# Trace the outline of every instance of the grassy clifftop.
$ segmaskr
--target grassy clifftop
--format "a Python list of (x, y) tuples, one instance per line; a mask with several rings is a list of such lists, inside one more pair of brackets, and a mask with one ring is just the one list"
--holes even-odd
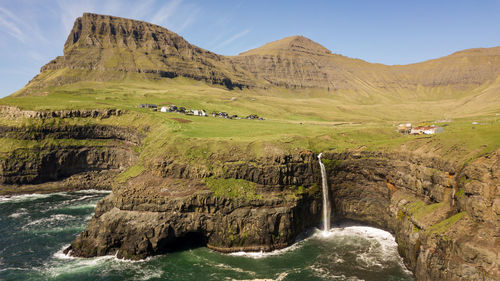
[[(55, 126), (97, 124), (129, 127), (139, 131), (146, 137), (138, 150), (141, 154), (139, 166), (143, 167), (162, 159), (175, 158), (196, 165), (216, 160), (241, 161), (301, 150), (321, 151), (332, 150), (342, 151), (346, 149), (365, 150), (396, 150), (400, 149), (422, 153), (433, 153), (452, 160), (463, 161), (500, 148), (500, 116), (496, 116), (495, 105), (484, 103), (485, 107), (491, 106), (490, 110), (475, 110), (467, 106), (488, 93), (487, 89), (493, 90), (495, 85), (487, 86), (485, 90), (464, 94), (461, 99), (419, 101), (415, 100), (402, 103), (399, 99), (374, 101), (368, 104), (356, 103), (347, 95), (336, 95), (320, 90), (286, 90), (278, 88), (264, 91), (254, 90), (232, 90), (185, 78), (176, 78), (153, 82), (134, 79), (111, 82), (80, 82), (59, 87), (50, 88), (46, 94), (41, 96), (12, 96), (0, 100), (0, 105), (7, 105), (32, 110), (90, 109), (117, 108), (125, 111), (125, 115), (106, 118), (79, 118), (65, 119), (51, 123), (47, 120), (29, 119), (0, 119), (0, 125), (15, 126)], [(171, 104), (196, 109), (204, 109), (208, 112), (221, 111), (242, 116), (257, 114), (267, 120), (230, 120), (221, 118), (190, 116), (177, 113), (164, 113), (138, 108), (140, 103)], [(453, 122), (438, 124), (444, 126), (446, 132), (432, 136), (413, 136), (401, 135), (395, 131), (395, 124), (406, 122), (430, 124), (445, 117)], [(3, 138), (4, 150), (19, 148), (20, 143), (13, 144), (12, 140)], [(40, 143), (68, 145), (68, 140), (47, 141)]]

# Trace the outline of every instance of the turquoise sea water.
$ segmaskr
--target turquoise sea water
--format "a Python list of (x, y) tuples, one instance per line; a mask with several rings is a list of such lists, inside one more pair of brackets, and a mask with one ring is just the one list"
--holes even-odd
[(245, 253), (223, 254), (212, 251), (206, 248), (198, 248), (181, 251), (134, 262), (122, 260), (110, 256), (87, 259), (68, 257), (61, 252), (85, 227), (93, 213), (96, 202), (107, 193), (96, 191), (80, 191), (38, 195), (26, 195), (0, 198), (0, 280), (207, 280), (383, 280), (414, 280), (410, 272), (405, 269), (397, 252), (394, 238), (387, 232), (373, 228), (346, 224), (335, 227), (326, 233), (312, 229), (305, 239), (286, 249), (269, 253)]

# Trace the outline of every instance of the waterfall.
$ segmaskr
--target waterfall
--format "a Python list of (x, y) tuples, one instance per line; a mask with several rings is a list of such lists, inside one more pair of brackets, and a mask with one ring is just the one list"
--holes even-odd
[(319, 163), (321, 168), (322, 183), (323, 203), (323, 222), (324, 230), (325, 232), (329, 230), (330, 228), (330, 211), (331, 213), (329, 199), (328, 187), (326, 171), (325, 167), (321, 160), (322, 153), (321, 152), (318, 156)]

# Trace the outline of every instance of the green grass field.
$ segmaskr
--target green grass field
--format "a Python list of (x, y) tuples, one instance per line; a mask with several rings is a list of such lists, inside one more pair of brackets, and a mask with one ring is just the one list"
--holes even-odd
[[(386, 150), (403, 149), (425, 153), (430, 152), (452, 160), (464, 161), (500, 148), (500, 117), (495, 94), (498, 87), (495, 83), (468, 92), (463, 90), (452, 99), (449, 94), (450, 88), (436, 89), (422, 89), (414, 98), (404, 93), (376, 93), (366, 96), (362, 93), (342, 93), (308, 89), (296, 90), (277, 89), (259, 90), (230, 90), (185, 78), (165, 79), (155, 81), (136, 78), (113, 82), (80, 82), (59, 87), (45, 89), (42, 95), (12, 96), (0, 99), (0, 105), (12, 105), (23, 109), (40, 110), (118, 108), (128, 112), (122, 116), (103, 119), (78, 118), (50, 121), (0, 119), (0, 125), (31, 126), (61, 126), (65, 124), (81, 124), (94, 123), (132, 127), (148, 135), (140, 149), (142, 161), (166, 157), (178, 156), (187, 161), (207, 160), (212, 154), (227, 154), (228, 159), (241, 159), (266, 156), (306, 148), (315, 152), (330, 150), (341, 151), (348, 149), (371, 150)], [(229, 120), (220, 118), (189, 116), (176, 113), (165, 113), (137, 108), (140, 103), (169, 104), (196, 109), (204, 109), (208, 112), (221, 111), (242, 116), (257, 114), (267, 120)], [(394, 129), (397, 124), (405, 122), (433, 124), (437, 119), (453, 119), (450, 123), (435, 124), (445, 126), (445, 133), (430, 136), (410, 136), (398, 134)], [(2, 151), (14, 149), (25, 144), (13, 144), (4, 138)], [(52, 140), (50, 144), (68, 145), (61, 140)], [(482, 100), (493, 96), (489, 103)], [(440, 94), (444, 95), (442, 99), (435, 98)], [(480, 124), (473, 126), (474, 121)]]

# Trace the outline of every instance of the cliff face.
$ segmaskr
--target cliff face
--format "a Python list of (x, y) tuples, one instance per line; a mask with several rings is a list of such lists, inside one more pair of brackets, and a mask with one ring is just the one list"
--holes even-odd
[(406, 265), (415, 273), (418, 280), (496, 280), (500, 277), (498, 252), (499, 240), (498, 234), (499, 216), (499, 170), (500, 150), (479, 159), (463, 168), (437, 158), (395, 153), (390, 154), (352, 155), (347, 154), (331, 155), (336, 161), (330, 170), (330, 179), (331, 183), (335, 217), (352, 219), (375, 225), (390, 230), (395, 233), (398, 242), (400, 254), (404, 257)]
[(317, 225), (320, 220), (320, 194), (309, 193), (298, 196), (296, 190), (289, 185), (313, 184), (317, 174), (311, 171), (315, 168), (311, 161), (314, 156), (311, 152), (298, 155), (285, 155), (268, 161), (242, 164), (229, 163), (223, 167), (228, 177), (248, 180), (257, 184), (257, 195), (250, 197), (217, 197), (199, 178), (210, 175), (196, 175), (194, 171), (175, 163), (160, 164), (147, 173), (130, 180), (124, 185), (115, 186), (112, 194), (99, 203), (94, 217), (87, 228), (72, 244), (68, 251), (75, 255), (87, 257), (117, 253), (119, 257), (138, 259), (151, 255), (165, 253), (183, 241), (193, 245), (204, 245), (212, 249), (223, 252), (246, 251), (269, 251), (282, 248), (293, 244), (299, 234), (308, 228)]
[[(180, 36), (162, 27), (144, 22), (116, 17), (85, 13), (82, 17), (77, 18), (64, 46), (64, 55), (55, 59), (42, 67), (41, 72), (64, 69), (81, 70), (79, 80), (108, 80), (125, 78), (129, 73), (144, 73), (153, 78), (170, 78), (181, 76), (223, 85), (229, 88), (254, 86), (253, 79), (223, 56), (218, 55), (190, 44)], [(74, 79), (70, 77), (61, 77), (61, 79)], [(89, 72), (100, 73), (96, 76)], [(67, 83), (61, 80), (60, 83)], [(33, 82), (37, 82), (36, 78)]]
[[(398, 242), (399, 250), (407, 265), (415, 274), (418, 280), (496, 280), (500, 275), (498, 268), (499, 182), (498, 173), (500, 150), (462, 168), (440, 159), (405, 153), (326, 153), (323, 158), (328, 171), (334, 220), (351, 219), (386, 229), (394, 233)], [(227, 169), (235, 176), (261, 184), (259, 188), (262, 197), (251, 199), (215, 197), (203, 184), (194, 179), (168, 179), (169, 173), (178, 169), (165, 169), (160, 178), (150, 175), (130, 181), (124, 186), (116, 187), (111, 195), (100, 203), (94, 217), (87, 228), (71, 245), (72, 254), (85, 257), (116, 253), (120, 256), (135, 259), (168, 251), (177, 243), (187, 240), (221, 251), (252, 251), (277, 249), (291, 244), (297, 235), (307, 227), (317, 225), (320, 219), (320, 195), (314, 183), (320, 184), (320, 171), (314, 154), (300, 156), (284, 155), (268, 161), (238, 165), (228, 164)], [(298, 196), (288, 192), (292, 184), (304, 185), (308, 191)], [(274, 180), (268, 180), (261, 174), (274, 170), (270, 166), (275, 166)]]
[(200, 183), (185, 180), (178, 188), (171, 182), (166, 186), (145, 186), (141, 188), (131, 185), (119, 189), (99, 203), (96, 212), (85, 231), (77, 238), (67, 250), (74, 255), (88, 257), (113, 254), (126, 258), (137, 259), (170, 251), (184, 243), (191, 246), (202, 245), (221, 252), (247, 251), (270, 251), (291, 245), (303, 230), (319, 222), (320, 206), (316, 198), (298, 199), (292, 197), (287, 198), (279, 194), (266, 192), (258, 199), (249, 200), (215, 197), (211, 191), (204, 189)]
[[(0, 192), (7, 194), (34, 192), (49, 192), (53, 191), (90, 188), (95, 189), (110, 189), (116, 175), (127, 168), (138, 159), (132, 148), (140, 144), (142, 136), (136, 132), (128, 128), (114, 126), (93, 124), (85, 125), (55, 125), (49, 124), (40, 126), (0, 126), (0, 138), (10, 140), (14, 142), (31, 142), (36, 144), (22, 146), (0, 153)], [(10, 111), (7, 115), (12, 117), (29, 115), (35, 118), (51, 119), (53, 115), (60, 118), (71, 117), (104, 118), (117, 111), (84, 111), (77, 110), (53, 112)]]

